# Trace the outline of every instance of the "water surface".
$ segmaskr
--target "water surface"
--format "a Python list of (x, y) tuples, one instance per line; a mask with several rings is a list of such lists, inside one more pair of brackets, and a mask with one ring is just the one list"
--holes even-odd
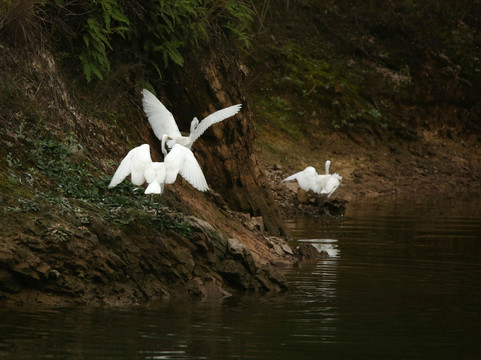
[(466, 200), (437, 200), (350, 204), (344, 219), (300, 218), (289, 220), (288, 225), (297, 243), (305, 241), (329, 252), (331, 256), (326, 260), (305, 263), (287, 272), (290, 288), (287, 293), (263, 296), (235, 296), (218, 302), (176, 301), (124, 308), (0, 308), (0, 359), (329, 359), (481, 359), (481, 209), (475, 198)]

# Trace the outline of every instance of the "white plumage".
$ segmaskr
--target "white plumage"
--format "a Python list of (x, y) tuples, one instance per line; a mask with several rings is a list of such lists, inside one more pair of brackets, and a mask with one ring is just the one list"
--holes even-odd
[(328, 199), (332, 194), (339, 186), (342, 179), (342, 178), (343, 177), (336, 173), (332, 174), (330, 177), (324, 184), (321, 190), (321, 194), (327, 194)]
[(145, 178), (144, 173), (147, 166), (152, 162), (150, 154), (150, 148), (148, 144), (144, 144), (129, 151), (129, 152), (121, 162), (119, 166), (114, 174), (108, 187), (112, 188), (120, 183), (129, 175), (131, 175), (131, 182), (135, 185), (140, 186), (145, 183)]
[(282, 180), (282, 182), (288, 181), (297, 180), (298, 184), (299, 184), (300, 188), (306, 191), (312, 190), (317, 187), (316, 182), (318, 174), (314, 167), (308, 166), (303, 170), (288, 177)]
[(294, 174), (282, 180), (282, 182), (294, 180), (298, 180), (297, 181), (301, 189), (305, 191), (311, 190), (316, 193), (321, 194), (327, 194), (327, 197), (330, 197), (340, 184), (343, 177), (336, 173), (329, 175), (329, 168), (331, 163), (328, 159), (325, 164), (325, 168), (326, 174), (322, 175), (318, 174), (314, 167), (311, 166), (307, 167), (302, 171)]
[[(108, 188), (113, 188), (125, 179), (129, 175), (131, 175), (131, 182), (139, 186), (147, 182), (148, 185), (144, 194), (162, 194), (165, 184), (171, 184), (175, 182), (178, 174), (188, 181), (192, 186), (201, 191), (207, 191), (208, 187), (207, 182), (201, 169), (192, 151), (185, 147), (175, 144), (170, 152), (165, 155), (164, 162), (153, 162), (150, 155), (150, 145), (144, 144), (131, 150), (123, 160), (114, 174)], [(164, 149), (167, 134), (162, 139), (162, 148)]]
[(242, 105), (238, 104), (219, 110), (211, 114), (199, 122), (198, 118), (194, 118), (191, 123), (189, 136), (182, 136), (179, 130), (175, 120), (171, 112), (147, 89), (142, 90), (143, 97), (142, 102), (144, 111), (153, 130), (155, 135), (162, 140), (163, 134), (167, 134), (169, 138), (167, 145), (170, 149), (176, 144), (180, 144), (190, 149), (193, 143), (212, 125), (236, 114), (240, 111)]

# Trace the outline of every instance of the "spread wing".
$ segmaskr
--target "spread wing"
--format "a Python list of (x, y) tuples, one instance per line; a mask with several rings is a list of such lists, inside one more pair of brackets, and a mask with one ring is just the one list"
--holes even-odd
[(172, 114), (151, 92), (144, 88), (142, 91), (143, 96), (142, 101), (143, 109), (147, 116), (149, 122), (157, 138), (161, 140), (163, 135), (166, 134), (172, 138), (176, 138), (182, 136)]
[(192, 151), (181, 145), (176, 144), (165, 158), (164, 161), (167, 167), (167, 172), (166, 183), (169, 184), (175, 181), (177, 174), (179, 174), (191, 184), (192, 186), (201, 191), (208, 191), (208, 186), (205, 177)]
[(294, 180), (297, 180), (298, 183), (301, 189), (302, 189), (306, 191), (317, 189), (316, 188), (315, 180), (318, 175), (314, 167), (308, 166), (310, 167), (308, 167), (302, 171), (294, 174), (282, 180), (282, 182)]
[(217, 111), (211, 114), (202, 120), (195, 128), (190, 134), (190, 138), (192, 143), (196, 141), (210, 126), (236, 114), (240, 111), (242, 104), (237, 104)]
[(327, 182), (321, 193), (322, 194), (328, 194), (328, 197), (330, 197), (334, 191), (338, 188), (340, 184), (340, 180), (339, 177), (332, 176)]
[(124, 180), (128, 175), (132, 175), (132, 182), (136, 185), (141, 185), (145, 182), (143, 175), (145, 165), (151, 162), (150, 152), (150, 148), (148, 144), (144, 144), (129, 151), (122, 161), (114, 174), (108, 186), (109, 188), (113, 188)]
[(123, 158), (120, 164), (114, 174), (108, 186), (108, 188), (112, 188), (119, 184), (120, 183), (129, 175), (131, 171), (130, 164), (133, 150), (130, 150), (128, 154)]

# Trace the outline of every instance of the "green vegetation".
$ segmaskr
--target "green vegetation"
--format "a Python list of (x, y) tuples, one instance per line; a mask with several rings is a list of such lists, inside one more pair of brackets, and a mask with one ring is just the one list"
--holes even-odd
[(178, 212), (171, 213), (167, 214), (163, 211), (159, 215), (155, 223), (158, 229), (162, 232), (169, 229), (187, 238), (192, 234), (192, 229), (190, 223), (186, 221), (183, 214)]
[(182, 66), (184, 62), (184, 53), (193, 51), (203, 45), (208, 46), (220, 38), (219, 34), (230, 35), (249, 46), (249, 28), (252, 23), (252, 11), (243, 1), (223, 0), (204, 1), (200, 0), (170, 0), (122, 1), (114, 0), (78, 1), (57, 0), (47, 1), (23, 0), (6, 0), (0, 7), (0, 32), (6, 33), (16, 43), (26, 42), (35, 47), (46, 41), (58, 50), (63, 51), (66, 62), (71, 55), (80, 62), (87, 80), (102, 79), (111, 72), (113, 62), (117, 65), (141, 66), (145, 71), (154, 72), (160, 77), (170, 63)]
[[(115, 170), (116, 164), (106, 164), (107, 174), (91, 163), (82, 153), (82, 147), (71, 133), (62, 140), (47, 134), (42, 134), (42, 130), (35, 126), (30, 130), (25, 130), (22, 122), (12, 137), (24, 144), (13, 156), (13, 149), (19, 149), (12, 144), (6, 159), (6, 171), (8, 175), (2, 184), (2, 191), (8, 204), (4, 209), (9, 213), (34, 213), (48, 209), (64, 216), (74, 215), (81, 224), (88, 224), (93, 213), (116, 226), (121, 226), (146, 217), (146, 213), (158, 205), (152, 203), (152, 198), (145, 196), (141, 188), (136, 188), (128, 181), (123, 182), (111, 190), (107, 190), (111, 175)], [(179, 212), (173, 216), (163, 215), (159, 223), (155, 223), (160, 232), (169, 229), (188, 237), (191, 233), (190, 225)], [(69, 235), (64, 228), (52, 229), (52, 235), (60, 241), (67, 241)], [(154, 216), (151, 212), (149, 221), (153, 221)]]
[(340, 72), (319, 55), (314, 52), (307, 52), (298, 45), (288, 41), (284, 46), (270, 45), (268, 52), (278, 59), (283, 59), (269, 70), (272, 76), (264, 79), (262, 85), (254, 94), (254, 105), (261, 120), (261, 129), (264, 124), (273, 125), (295, 140), (300, 138), (312, 132), (313, 127), (318, 126), (320, 117), (330, 119), (329, 127), (336, 129), (341, 129), (355, 126), (357, 122), (367, 122), (386, 128), (390, 125), (379, 110), (360, 94), (359, 86), (354, 82), (352, 75)]

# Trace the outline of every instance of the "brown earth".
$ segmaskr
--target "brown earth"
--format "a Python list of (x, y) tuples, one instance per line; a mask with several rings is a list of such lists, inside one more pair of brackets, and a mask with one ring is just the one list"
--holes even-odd
[[(313, 193), (303, 194), (295, 182), (281, 184), (282, 179), (309, 166), (314, 166), (321, 174), (324, 170), (324, 160), (331, 159), (331, 173), (336, 172), (343, 176), (341, 185), (330, 198), (337, 201), (339, 206), (345, 201), (358, 203), (370, 198), (405, 198), (442, 197), (451, 198), (459, 195), (478, 196), (481, 192), (481, 149), (478, 138), (473, 137), (470, 142), (462, 139), (447, 139), (434, 132), (423, 131), (418, 134), (418, 140), (396, 145), (369, 147), (364, 143), (370, 139), (362, 139), (362, 146), (343, 136), (333, 135), (328, 140), (329, 146), (315, 146), (307, 151), (308, 157), (300, 153), (286, 155), (285, 162), (268, 154), (264, 160), (274, 192), (285, 217), (301, 213), (326, 213), (322, 205), (327, 198)], [(299, 204), (314, 204), (299, 208)], [(311, 154), (322, 154), (315, 157)], [(377, 141), (373, 135), (372, 141)]]

